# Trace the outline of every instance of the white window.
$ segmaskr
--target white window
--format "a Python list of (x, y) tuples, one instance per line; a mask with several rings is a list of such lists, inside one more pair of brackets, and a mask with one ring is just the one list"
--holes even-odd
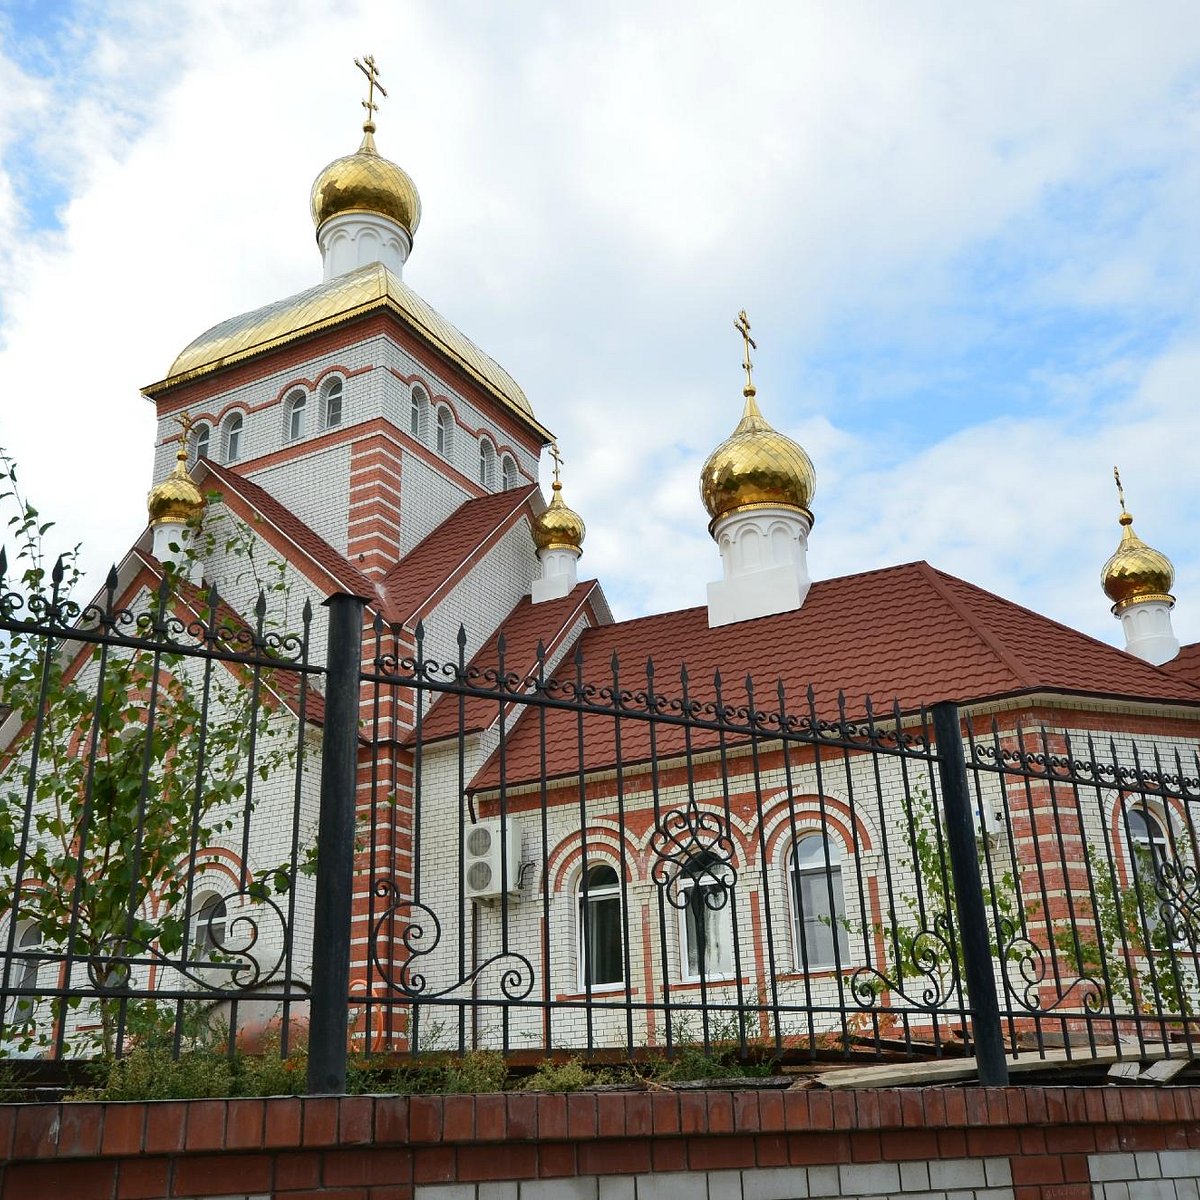
[(1132, 883), (1135, 894), (1134, 909), (1138, 920), (1145, 925), (1144, 936), (1151, 942), (1169, 940), (1176, 944), (1187, 943), (1187, 926), (1176, 919), (1174, 906), (1164, 903), (1160, 895), (1162, 879), (1172, 870), (1174, 858), (1169, 838), (1160, 817), (1143, 808), (1131, 808), (1126, 811), (1133, 879)]
[(800, 972), (831, 968), (846, 961), (848, 950), (841, 871), (842, 851), (834, 842), (818, 833), (802, 837), (796, 844), (789, 861), (790, 888), (793, 916), (796, 970)]
[(219, 893), (211, 892), (197, 897), (197, 905), (192, 928), (192, 958), (198, 961), (209, 961), (225, 944), (228, 913), (225, 899)]
[(194, 462), (208, 456), (210, 443), (210, 427), (203, 422), (194, 426)]
[(623, 981), (621, 904), (619, 879), (613, 867), (607, 863), (589, 867), (586, 877), (586, 888), (582, 877), (577, 894), (579, 985), (581, 991), (620, 985)]
[(438, 408), (436, 427), (436, 448), (439, 455), (448, 459), (453, 455), (453, 439), (454, 425), (453, 416), (449, 409), (443, 406)]
[(512, 457), (507, 454), (503, 456), (501, 463), (503, 490), (510, 490), (517, 487), (519, 481), (516, 464)]
[(411, 394), (409, 421), (409, 431), (411, 436), (421, 441), (425, 440), (428, 404), (428, 397), (420, 387), (413, 387)]
[(684, 903), (680, 914), (681, 966), (684, 979), (708, 979), (731, 976), (734, 968), (733, 927), (732, 915), (734, 874), (729, 866), (711, 854), (701, 854), (690, 859), (682, 868), (678, 891)]
[(342, 423), (343, 403), (343, 384), (341, 378), (333, 377), (326, 386), (324, 398), (325, 417), (324, 422), (326, 428), (336, 427)]
[(286, 438), (290, 441), (296, 441), (304, 437), (305, 425), (305, 412), (307, 404), (307, 398), (305, 392), (297, 390), (291, 393), (285, 403), (286, 421)]
[(227, 463), (235, 462), (241, 457), (243, 437), (243, 419), (240, 413), (234, 413), (226, 421), (224, 425), (224, 458)]
[[(34, 991), (38, 988), (41, 963), (39, 956), (43, 944), (40, 931), (36, 923), (30, 921), (19, 925), (15, 942), (16, 955), (23, 956), (14, 958), (10, 974), (10, 986), (15, 989)], [(28, 1025), (34, 1018), (37, 1001), (35, 995), (16, 995), (12, 1007), (12, 1024), (17, 1025)]]
[(495, 487), (496, 464), (496, 449), (488, 438), (482, 436), (479, 447), (479, 481), (484, 487), (491, 489)]

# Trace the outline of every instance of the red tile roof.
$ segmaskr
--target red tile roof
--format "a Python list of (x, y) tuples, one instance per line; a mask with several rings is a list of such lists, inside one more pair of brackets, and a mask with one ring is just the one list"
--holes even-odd
[(346, 591), (370, 599), (377, 598), (376, 584), (343, 555), (261, 486), (214, 462), (204, 458), (202, 464), (223, 490), (233, 492), (254, 509), (306, 555), (314, 561)]
[[(470, 661), (470, 679), (485, 688), (493, 688), (500, 665), (499, 640), (505, 638), (503, 673), (520, 681), (536, 679), (538, 674), (538, 645), (543, 644), (547, 662), (555, 661), (558, 646), (580, 617), (586, 615), (593, 624), (597, 620), (591, 604), (600, 586), (593, 580), (579, 583), (566, 597), (534, 605), (528, 596), (521, 600), (503, 624)], [(498, 719), (499, 707), (495, 701), (480, 697), (465, 698), (460, 724), (459, 697), (445, 692), (436, 701), (422, 721), (421, 741), (428, 743), (487, 728)], [(408, 740), (410, 745), (417, 741), (415, 731)]]
[(1161, 669), (1171, 674), (1184, 679), (1196, 685), (1200, 685), (1200, 642), (1182, 646), (1176, 658), (1162, 665)]
[(478, 552), (515, 521), (538, 487), (532, 484), (517, 489), (491, 494), (465, 502), (385, 575), (382, 585), (389, 620), (400, 623), (409, 622), (422, 615), (437, 596), (455, 583), (465, 568), (475, 561)]
[[(845, 691), (848, 713), (861, 715), (868, 695), (878, 711), (889, 711), (894, 699), (907, 712), (944, 699), (965, 702), (1040, 691), (1119, 697), (1200, 705), (1200, 688), (1122, 651), (920, 562), (814, 583), (802, 610), (709, 629), (706, 608), (692, 608), (590, 629), (583, 634), (584, 678), (599, 687), (611, 682), (610, 659), (618, 655), (622, 688), (645, 688), (647, 656), (654, 659), (656, 692), (679, 696), (681, 665), (689, 667), (689, 696), (706, 702), (714, 696), (714, 672), (720, 670), (725, 703), (745, 703), (747, 675), (754, 679), (756, 706), (777, 708), (777, 680), (783, 682), (790, 714), (807, 714), (806, 688), (812, 684), (819, 716), (836, 716), (838, 689)], [(578, 772), (574, 712), (548, 709), (545, 727), (550, 774)], [(511, 781), (536, 775), (541, 747), (537, 721), (527, 712), (506, 745), (506, 775)], [(613, 764), (613, 719), (585, 718), (585, 761), (589, 770)], [(622, 760), (632, 762), (649, 757), (648, 722), (622, 721)], [(659, 755), (675, 752), (683, 746), (679, 729), (660, 724), (657, 729)], [(473, 786), (493, 786), (498, 776), (494, 762), (483, 767)]]

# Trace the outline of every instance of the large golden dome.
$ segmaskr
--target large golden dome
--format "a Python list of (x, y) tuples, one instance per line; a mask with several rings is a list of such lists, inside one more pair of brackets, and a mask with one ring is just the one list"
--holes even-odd
[(780, 507), (798, 510), (812, 520), (810, 505), (815, 492), (815, 470), (807, 454), (796, 442), (775, 430), (763, 417), (757, 405), (753, 385), (744, 388), (745, 406), (741, 420), (731, 435), (712, 452), (702, 468), (700, 482), (702, 500), (711, 518), (710, 533), (721, 518), (734, 513), (761, 507)]
[(586, 534), (586, 527), (581, 517), (564, 503), (562, 496), (562, 485), (557, 479), (552, 483), (553, 493), (550, 505), (532, 522), (532, 535), (537, 551), (561, 550), (566, 549), (579, 553)]
[(1120, 544), (1114, 554), (1108, 559), (1101, 573), (1101, 584), (1105, 593), (1113, 602), (1113, 610), (1116, 614), (1134, 604), (1157, 601), (1174, 605), (1174, 597), (1169, 593), (1174, 581), (1174, 568), (1167, 556), (1143, 542), (1132, 528), (1132, 517), (1123, 507), (1118, 521), (1123, 528)]
[(180, 441), (176, 464), (171, 474), (154, 486), (148, 494), (148, 510), (150, 525), (155, 526), (166, 523), (185, 524), (199, 515), (205, 504), (204, 498), (188, 474), (186, 465), (188, 454), (186, 446), (186, 430)]
[(374, 122), (364, 123), (364, 137), (357, 152), (333, 161), (317, 176), (312, 189), (310, 206), (314, 223), (318, 228), (331, 218), (347, 212), (364, 212), (375, 213), (394, 221), (405, 229), (411, 239), (415, 234), (421, 218), (420, 198), (414, 183), (404, 170), (378, 153), (374, 141)]

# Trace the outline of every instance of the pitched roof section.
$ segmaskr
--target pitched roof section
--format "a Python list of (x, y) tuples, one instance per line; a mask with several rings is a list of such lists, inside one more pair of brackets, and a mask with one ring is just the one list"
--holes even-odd
[(217, 463), (204, 459), (201, 464), (223, 489), (234, 493), (260, 513), (262, 517), (336, 581), (343, 590), (370, 600), (378, 595), (377, 585), (351, 562), (272, 495), (260, 486)]
[[(566, 597), (534, 605), (529, 597), (523, 598), (497, 631), (480, 649), (469, 665), (469, 679), (486, 688), (495, 687), (496, 674), (501, 668), (499, 638), (504, 637), (503, 673), (521, 681), (536, 680), (538, 673), (538, 645), (543, 644), (547, 662), (554, 662), (563, 639), (581, 616), (588, 615), (593, 622), (596, 618), (590, 603), (599, 596), (599, 584), (592, 580), (579, 583)], [(492, 700), (474, 696), (465, 697), (460, 718), (459, 696), (443, 692), (423, 718), (420, 741), (428, 743), (487, 728), (498, 719), (500, 705)], [(417, 741), (415, 730), (408, 740), (410, 745)]]
[[(746, 703), (746, 675), (753, 678), (757, 708), (777, 708), (777, 681), (783, 682), (789, 714), (808, 713), (807, 688), (812, 684), (819, 716), (836, 716), (838, 689), (846, 693), (848, 713), (862, 715), (866, 696), (885, 714), (895, 699), (906, 712), (941, 700), (972, 701), (1040, 691), (1123, 697), (1200, 706), (1200, 689), (1135, 657), (920, 562), (814, 583), (802, 610), (709, 629), (706, 608), (700, 607), (587, 629), (581, 638), (585, 680), (600, 687), (611, 682), (610, 660), (615, 653), (621, 666), (621, 687), (635, 691), (645, 687), (647, 656), (655, 662), (655, 691), (673, 697), (680, 695), (680, 667), (688, 665), (690, 697), (704, 702), (714, 696), (714, 672), (720, 670), (725, 703)], [(546, 748), (550, 774), (571, 774), (579, 771), (575, 712), (546, 709)], [(506, 774), (511, 782), (536, 775), (541, 746), (537, 721), (527, 714), (506, 745)], [(613, 719), (600, 716), (585, 718), (584, 760), (589, 771), (613, 764)], [(622, 721), (622, 759), (630, 763), (649, 757), (648, 722)], [(661, 724), (656, 732), (659, 757), (680, 751), (683, 739), (676, 728)], [(483, 767), (472, 786), (494, 786), (498, 779), (495, 761)]]
[(1184, 679), (1200, 687), (1200, 641), (1182, 646), (1176, 658), (1162, 665), (1161, 669), (1171, 674)]
[(487, 495), (464, 503), (385, 575), (382, 584), (388, 619), (404, 624), (422, 615), (439, 594), (449, 589), (482, 550), (492, 542), (517, 519), (537, 489), (536, 484)]

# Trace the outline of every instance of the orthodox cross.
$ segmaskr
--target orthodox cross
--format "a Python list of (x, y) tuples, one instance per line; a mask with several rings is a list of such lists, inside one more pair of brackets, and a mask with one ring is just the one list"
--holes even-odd
[(744, 357), (743, 366), (746, 373), (746, 382), (745, 389), (748, 394), (752, 394), (754, 390), (752, 376), (752, 362), (750, 354), (751, 349), (757, 349), (757, 345), (750, 335), (751, 328), (745, 309), (739, 312), (734, 328), (742, 335), (744, 343)]
[(1113, 471), (1118, 492), (1120, 505), (1124, 512), (1126, 506), (1122, 484), (1118, 469), (1115, 465)]
[(560, 477), (561, 467), (563, 460), (556, 442), (551, 443), (549, 454), (553, 461), (554, 485), (560, 485)]
[(376, 90), (385, 98), (388, 94), (383, 86), (379, 81), (379, 74), (373, 55), (366, 55), (362, 61), (355, 57), (355, 65), (364, 73), (368, 81), (368, 98), (362, 101), (362, 106), (368, 110), (368, 116), (367, 120), (373, 124), (375, 112), (379, 106), (374, 101), (374, 94)]
[(178, 424), (181, 430), (180, 441), (182, 450), (186, 451), (192, 430), (195, 423), (192, 416), (186, 412), (176, 418)]

